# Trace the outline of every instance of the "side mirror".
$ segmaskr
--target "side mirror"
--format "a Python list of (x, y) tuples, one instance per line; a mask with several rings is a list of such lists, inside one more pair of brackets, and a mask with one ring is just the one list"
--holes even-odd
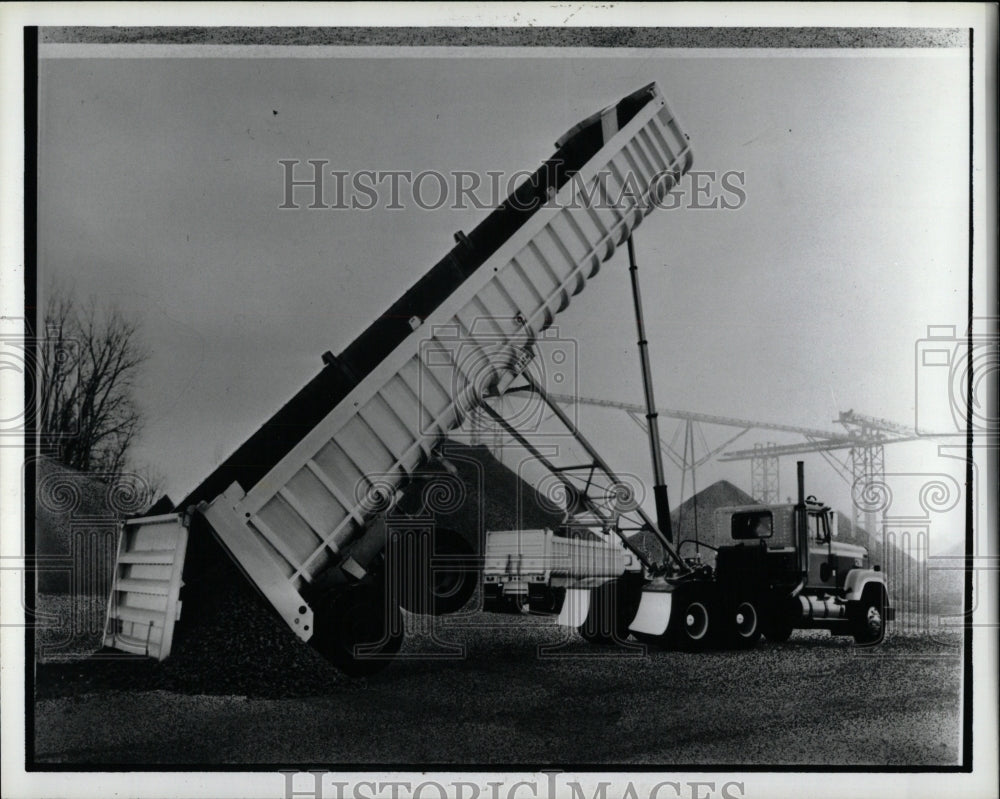
[(830, 534), (832, 539), (837, 539), (839, 534), (838, 525), (839, 517), (836, 511), (832, 511), (828, 514)]

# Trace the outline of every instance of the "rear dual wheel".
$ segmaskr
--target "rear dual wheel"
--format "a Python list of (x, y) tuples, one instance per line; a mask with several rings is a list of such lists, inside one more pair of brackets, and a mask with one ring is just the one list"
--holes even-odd
[(472, 545), (459, 533), (448, 528), (436, 527), (432, 530), (416, 530), (402, 534), (399, 540), (392, 545), (390, 555), (394, 560), (389, 571), (398, 581), (398, 602), (403, 609), (414, 613), (440, 615), (456, 612), (466, 605), (474, 593), (479, 582), (480, 571), (476, 562)]
[(716, 630), (717, 622), (714, 606), (707, 595), (699, 595), (688, 598), (678, 606), (678, 613), (674, 620), (674, 639), (679, 648), (689, 651), (700, 651), (708, 647), (712, 643)]
[(316, 604), (313, 617), (314, 631), (309, 643), (322, 655), (342, 671), (351, 676), (366, 676), (374, 674), (386, 668), (400, 649), (404, 638), (403, 620), (398, 605), (387, 600), (384, 580), (368, 578), (358, 584), (341, 589), (338, 593)]
[(729, 616), (728, 643), (738, 649), (748, 649), (754, 647), (758, 642), (762, 633), (760, 606), (757, 600), (752, 597), (744, 596), (736, 599), (731, 606)]
[[(667, 631), (663, 636), (655, 637), (636, 635), (637, 639), (646, 643), (656, 643), (688, 651), (702, 651), (723, 642), (738, 648), (751, 648), (758, 642), (763, 630), (760, 604), (753, 596), (741, 596), (732, 602), (721, 602), (711, 589), (698, 586), (680, 589), (674, 594), (671, 618)], [(637, 603), (629, 601), (615, 581), (593, 591), (587, 620), (579, 629), (581, 636), (590, 643), (607, 645), (624, 642), (629, 634), (628, 626), (635, 614)]]

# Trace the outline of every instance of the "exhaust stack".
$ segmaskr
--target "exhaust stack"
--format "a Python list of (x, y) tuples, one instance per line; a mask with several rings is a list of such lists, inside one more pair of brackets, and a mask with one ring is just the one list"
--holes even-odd
[(806, 509), (806, 502), (804, 472), (804, 461), (797, 461), (797, 504), (795, 509), (797, 562), (800, 579), (803, 585), (807, 579), (809, 567), (809, 546), (808, 515)]

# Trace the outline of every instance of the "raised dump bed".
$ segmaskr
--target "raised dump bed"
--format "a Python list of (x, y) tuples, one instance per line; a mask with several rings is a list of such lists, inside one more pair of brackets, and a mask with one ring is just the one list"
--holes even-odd
[(483, 401), (484, 391), (501, 391), (526, 366), (554, 319), (692, 165), (689, 143), (654, 83), (572, 127), (558, 142), (555, 155), (468, 235), (456, 234), (457, 245), (337, 357), (327, 353), (323, 370), (175, 508), (178, 514), (195, 507), (249, 578), (302, 640), (313, 640), (317, 625), (328, 631), (331, 622), (314, 616), (339, 591), (372, 577), (384, 547), (386, 526), (371, 523), (394, 504), (441, 440)]

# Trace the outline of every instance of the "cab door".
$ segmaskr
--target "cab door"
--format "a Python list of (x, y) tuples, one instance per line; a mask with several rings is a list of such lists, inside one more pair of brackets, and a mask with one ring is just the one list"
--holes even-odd
[(830, 533), (825, 513), (812, 512), (808, 513), (809, 567), (807, 585), (811, 588), (832, 590), (836, 588), (836, 578), (830, 565)]

